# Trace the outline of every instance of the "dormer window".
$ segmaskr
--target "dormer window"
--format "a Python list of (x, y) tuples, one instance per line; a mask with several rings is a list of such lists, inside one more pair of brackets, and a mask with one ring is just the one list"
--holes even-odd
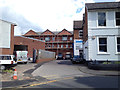
[(106, 13), (104, 12), (98, 12), (98, 26), (106, 26)]

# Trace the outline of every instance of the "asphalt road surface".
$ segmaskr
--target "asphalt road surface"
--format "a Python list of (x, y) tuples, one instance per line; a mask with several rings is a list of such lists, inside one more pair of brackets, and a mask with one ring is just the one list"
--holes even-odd
[(52, 61), (44, 64), (33, 72), (32, 75), (35, 76), (39, 76), (44, 78), (48, 80), (43, 82), (32, 84), (29, 86), (25, 88), (118, 88), (119, 84), (119, 77), (117, 76), (98, 76), (85, 73), (84, 73), (80, 71), (79, 72), (78, 66), (79, 68), (79, 64), (73, 65), (70, 60), (55, 60), (57, 61)]

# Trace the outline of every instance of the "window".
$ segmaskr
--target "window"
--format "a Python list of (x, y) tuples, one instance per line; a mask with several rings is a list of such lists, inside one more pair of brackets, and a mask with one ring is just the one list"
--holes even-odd
[(66, 45), (66, 48), (68, 48), (68, 45)]
[(55, 37), (53, 37), (52, 40), (55, 41)]
[(72, 41), (72, 37), (70, 37), (71, 42)]
[(83, 30), (79, 30), (79, 37), (82, 37), (83, 35)]
[(116, 12), (116, 26), (120, 26), (120, 12)]
[(0, 60), (11, 60), (11, 56), (0, 56)]
[(117, 37), (117, 52), (120, 52), (120, 37)]
[(62, 39), (63, 41), (67, 41), (67, 36), (63, 36)]
[(107, 52), (107, 38), (99, 38), (99, 52)]
[(104, 12), (99, 12), (98, 15), (98, 26), (106, 26), (106, 13)]
[(46, 41), (50, 41), (50, 37), (46, 37), (45, 40)]
[(50, 48), (51, 46), (52, 45), (47, 46)]
[(70, 48), (72, 48), (72, 45), (70, 45)]
[(40, 39), (43, 40), (43, 38)]
[(52, 44), (53, 49), (54, 48), (54, 44)]
[(61, 48), (63, 48), (63, 45), (61, 45)]
[(59, 49), (59, 44), (57, 46)]

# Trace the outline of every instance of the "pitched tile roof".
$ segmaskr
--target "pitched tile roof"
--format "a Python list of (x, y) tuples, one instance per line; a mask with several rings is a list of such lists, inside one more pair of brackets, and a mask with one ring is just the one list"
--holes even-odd
[(87, 3), (85, 4), (88, 10), (102, 9), (116, 9), (120, 8), (120, 2), (104, 2), (100, 3)]
[[(53, 35), (56, 35), (62, 31), (51, 31), (55, 34)], [(35, 32), (39, 35), (40, 35), (44, 32)], [(67, 31), (70, 32), (72, 35), (73, 33), (73, 31)]]

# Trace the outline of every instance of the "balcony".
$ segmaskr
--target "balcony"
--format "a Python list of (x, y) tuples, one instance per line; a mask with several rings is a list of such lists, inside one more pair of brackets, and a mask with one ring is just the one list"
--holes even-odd
[(67, 47), (69, 48), (65, 47), (61, 48), (62, 47), (57, 48), (59, 47), (46, 47), (46, 49), (74, 49), (71, 47)]
[(73, 43), (73, 41), (50, 41), (48, 42), (44, 42), (47, 43)]

